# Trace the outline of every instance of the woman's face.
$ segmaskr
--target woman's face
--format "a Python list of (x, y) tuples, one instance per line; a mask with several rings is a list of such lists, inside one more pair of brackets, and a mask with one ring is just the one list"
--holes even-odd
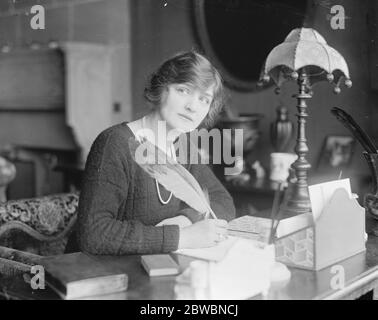
[(197, 128), (209, 112), (210, 106), (213, 100), (213, 86), (209, 87), (206, 91), (202, 91), (188, 84), (172, 84), (167, 87), (166, 93), (162, 95), (162, 102), (160, 108), (160, 112), (162, 119), (166, 121), (168, 131), (174, 129), (184, 132), (188, 132)]

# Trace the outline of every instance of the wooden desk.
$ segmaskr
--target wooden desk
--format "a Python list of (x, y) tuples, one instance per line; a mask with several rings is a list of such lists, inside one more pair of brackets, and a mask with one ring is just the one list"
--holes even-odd
[[(269, 180), (268, 174), (265, 178), (259, 179), (252, 177), (249, 181), (244, 183), (226, 182), (222, 176), (217, 176), (234, 199), (234, 203), (236, 207), (237, 216), (241, 216), (247, 214), (255, 215), (261, 212), (271, 208), (273, 201), (275, 191), (278, 189), (279, 183)], [(359, 201), (361, 205), (365, 194), (369, 192), (371, 179), (370, 175), (366, 175), (349, 172), (344, 172), (344, 177), (351, 179), (351, 190), (359, 195)], [(322, 174), (318, 172), (313, 172), (308, 178), (309, 185), (311, 185), (325, 182), (338, 178), (328, 174)]]
[[(286, 284), (273, 284), (268, 294), (268, 299), (286, 300), (311, 299), (355, 299), (378, 288), (378, 237), (369, 235), (366, 251), (342, 261), (336, 264), (343, 267), (345, 271), (345, 288), (335, 291), (331, 287), (331, 279), (335, 274), (331, 272), (332, 266), (316, 272), (291, 268), (292, 275), (290, 281)], [(175, 285), (175, 276), (149, 278), (140, 264), (140, 256), (134, 255), (120, 258), (104, 256), (98, 256), (97, 259), (111, 261), (120, 266), (129, 276), (129, 286), (127, 292), (100, 298), (123, 299), (152, 300), (156, 299), (167, 300), (175, 299), (174, 289)], [(22, 275), (14, 277), (0, 276), (0, 296), (7, 299), (60, 299), (57, 295), (48, 288), (44, 290), (32, 290), (29, 284), (24, 281)], [(183, 256), (175, 256), (183, 269), (190, 263), (191, 259)], [(368, 218), (367, 233), (378, 226), (378, 221)], [(261, 296), (251, 298), (261, 300)], [(377, 291), (375, 294), (377, 299)]]

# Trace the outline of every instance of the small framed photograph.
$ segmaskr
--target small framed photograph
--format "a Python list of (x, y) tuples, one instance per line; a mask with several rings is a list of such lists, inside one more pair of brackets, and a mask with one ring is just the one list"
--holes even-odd
[(351, 163), (355, 145), (355, 139), (350, 136), (327, 136), (325, 139), (318, 163), (318, 170), (325, 171), (331, 171), (335, 169), (340, 169), (347, 168)]

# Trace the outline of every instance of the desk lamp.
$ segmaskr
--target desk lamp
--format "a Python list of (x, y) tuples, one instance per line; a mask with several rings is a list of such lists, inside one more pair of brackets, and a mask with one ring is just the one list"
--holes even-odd
[(309, 196), (307, 178), (307, 173), (311, 166), (306, 159), (306, 155), (309, 149), (306, 143), (305, 126), (308, 115), (306, 101), (311, 98), (313, 94), (312, 89), (313, 84), (320, 81), (328, 81), (334, 85), (334, 93), (338, 94), (341, 91), (340, 86), (343, 79), (346, 87), (351, 87), (352, 83), (349, 77), (349, 71), (345, 60), (337, 51), (328, 45), (325, 40), (318, 32), (311, 28), (298, 28), (291, 31), (284, 42), (273, 48), (267, 57), (263, 67), (258, 85), (262, 86), (266, 83), (273, 81), (276, 86), (275, 92), (278, 94), (282, 85), (285, 81), (293, 80), (297, 82), (300, 92), (292, 96), (298, 100), (297, 108), (298, 112), (297, 117), (298, 128), (297, 133), (296, 145), (294, 150), (298, 157), (291, 167), (295, 174), (295, 179), (290, 179), (289, 184), (289, 193), (288, 198), (282, 210), (287, 214), (294, 215), (311, 211), (311, 206)]

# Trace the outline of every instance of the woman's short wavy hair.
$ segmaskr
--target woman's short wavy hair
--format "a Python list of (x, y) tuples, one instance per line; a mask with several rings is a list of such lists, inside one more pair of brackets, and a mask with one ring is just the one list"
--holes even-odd
[(213, 99), (208, 114), (202, 122), (199, 127), (209, 128), (213, 126), (217, 118), (223, 107), (224, 97), (224, 90), (222, 78), (218, 71), (210, 62), (206, 57), (193, 50), (187, 52), (179, 53), (167, 60), (153, 73), (152, 73), (144, 90), (144, 98), (155, 107), (159, 107), (161, 103), (163, 92), (167, 89), (168, 85), (175, 84), (181, 84), (185, 83), (201, 90), (206, 91), (210, 86), (214, 85)]

